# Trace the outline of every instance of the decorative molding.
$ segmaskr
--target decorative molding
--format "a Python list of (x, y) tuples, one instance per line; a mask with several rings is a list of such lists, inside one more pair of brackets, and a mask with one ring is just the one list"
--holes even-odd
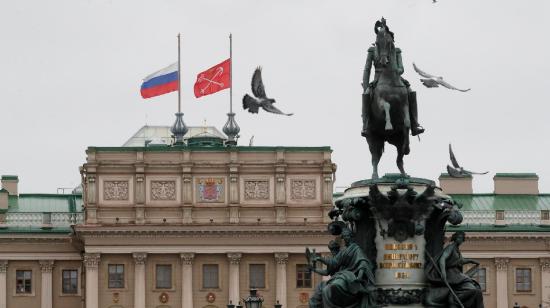
[(133, 253), (132, 254), (133, 258), (136, 265), (144, 265), (146, 261), (147, 257), (147, 253), (143, 252), (135, 252)]
[(277, 264), (281, 265), (285, 265), (288, 263), (289, 255), (288, 253), (284, 252), (278, 252), (274, 253), (274, 256)]
[(103, 184), (104, 191), (103, 192), (103, 199), (105, 200), (114, 201), (129, 200), (129, 181), (104, 181)]
[(51, 273), (54, 267), (54, 260), (40, 260), (39, 263), (41, 270), (42, 273)]
[(6, 273), (8, 268), (8, 260), (0, 260), (0, 273)]
[(194, 260), (195, 253), (182, 253), (181, 252), (180, 257), (182, 261), (182, 264), (187, 265), (192, 265)]
[(227, 253), (227, 256), (229, 260), (230, 264), (235, 265), (239, 265), (242, 257), (242, 253), (238, 253), (232, 252), (231, 253)]
[(100, 253), (85, 253), (84, 256), (83, 261), (86, 268), (89, 269), (93, 270), (98, 268), (100, 261), (100, 257), (101, 259)]
[(304, 180), (300, 179), (291, 179), (291, 189), (290, 196), (292, 200), (316, 200), (316, 181), (313, 179)]
[(550, 272), (550, 258), (541, 258), (539, 259), (541, 270), (541, 271), (546, 272)]
[(154, 180), (156, 181), (151, 181), (151, 190), (150, 192), (151, 196), (151, 200), (158, 200), (162, 201), (167, 200), (176, 200), (176, 181), (158, 181)]
[(270, 200), (270, 189), (269, 180), (244, 180), (244, 200)]
[(509, 258), (505, 258), (497, 257), (494, 262), (496, 267), (497, 271), (507, 271), (509, 262)]

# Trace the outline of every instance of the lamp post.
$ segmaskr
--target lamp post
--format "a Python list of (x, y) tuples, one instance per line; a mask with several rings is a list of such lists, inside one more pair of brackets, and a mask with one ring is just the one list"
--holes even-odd
[(249, 297), (244, 300), (245, 306), (247, 308), (260, 308), (262, 307), (263, 299), (257, 295), (257, 289), (252, 289), (251, 288)]
[(274, 308), (282, 308), (282, 303), (281, 305), (277, 299), (276, 305), (275, 303)]
[(513, 307), (514, 308), (520, 308), (519, 304), (516, 302)]
[(230, 300), (229, 305), (228, 303), (227, 308), (235, 308), (235, 305), (231, 303), (233, 302)]

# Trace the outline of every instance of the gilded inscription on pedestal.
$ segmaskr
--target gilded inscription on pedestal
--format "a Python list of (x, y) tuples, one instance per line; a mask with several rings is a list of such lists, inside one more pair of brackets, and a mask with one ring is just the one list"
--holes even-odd
[(151, 181), (151, 200), (160, 200), (162, 201), (167, 200), (176, 200), (176, 181)]
[(118, 201), (123, 200), (128, 200), (129, 196), (129, 181), (104, 181), (103, 185), (104, 189), (103, 194), (104, 200)]
[(244, 200), (269, 200), (269, 180), (244, 180)]
[(291, 199), (296, 200), (311, 200), (315, 199), (316, 193), (316, 184), (315, 180), (291, 180)]

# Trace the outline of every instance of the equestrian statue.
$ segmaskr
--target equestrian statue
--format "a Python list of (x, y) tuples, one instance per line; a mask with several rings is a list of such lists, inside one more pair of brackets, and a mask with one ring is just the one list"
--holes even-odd
[[(410, 154), (409, 141), (409, 132), (414, 136), (421, 134), (425, 131), (418, 123), (416, 92), (411, 90), (409, 82), (400, 76), (404, 73), (400, 49), (395, 47), (394, 40), (394, 33), (390, 31), (385, 19), (383, 18), (375, 23), (376, 42), (368, 50), (367, 60), (365, 65), (362, 84), (363, 88), (362, 111), (363, 125), (361, 135), (367, 139), (372, 158), (373, 173), (371, 178), (378, 179), (378, 164), (384, 150), (384, 143), (387, 142), (395, 146), (397, 150), (397, 165), (402, 175), (406, 175), (403, 164), (403, 156)], [(371, 70), (373, 65), (375, 69), (373, 81), (369, 83)]]

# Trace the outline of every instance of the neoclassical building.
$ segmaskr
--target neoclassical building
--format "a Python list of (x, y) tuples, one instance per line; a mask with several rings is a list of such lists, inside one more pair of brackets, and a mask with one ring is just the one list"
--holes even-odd
[[(264, 307), (272, 307), (277, 301), (285, 307), (305, 308), (315, 286), (323, 278), (307, 272), (304, 251), (306, 246), (328, 254), (327, 243), (334, 238), (326, 232), (327, 214), (332, 207), (334, 174), (336, 170), (329, 147), (285, 147), (223, 146), (224, 135), (212, 127), (190, 128), (186, 146), (170, 146), (168, 127), (144, 127), (121, 147), (89, 147), (81, 167), (82, 187), (69, 194), (23, 194), (17, 190), (18, 176), (2, 176), (0, 199), (0, 307), (172, 308), (222, 308), (247, 296), (250, 288), (257, 288), (264, 299)], [(538, 176), (531, 174), (496, 174), (494, 192), (487, 194), (473, 194), (471, 178), (457, 179), (443, 175), (439, 178), (442, 189), (462, 203), (465, 220), (461, 226), (448, 228), (449, 234), (457, 230), (466, 230), (469, 239), (463, 246), (464, 255), (481, 261), (482, 269), (477, 277), (484, 289), (486, 307), (511, 307), (516, 303), (527, 307), (550, 306), (550, 196), (538, 193)]]

